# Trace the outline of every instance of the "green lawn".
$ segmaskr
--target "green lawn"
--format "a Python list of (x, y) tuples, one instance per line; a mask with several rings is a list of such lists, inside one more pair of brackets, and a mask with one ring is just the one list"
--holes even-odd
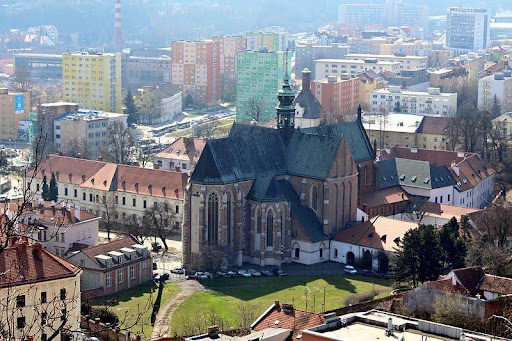
[[(173, 315), (170, 332), (174, 335), (190, 335), (197, 332), (204, 332), (208, 325), (218, 324), (223, 329), (227, 329), (241, 325), (248, 325), (253, 322), (255, 318), (261, 314), (276, 300), (287, 303), (293, 303), (296, 308), (319, 312), (330, 310), (344, 306), (344, 299), (351, 294), (366, 292), (374, 289), (383, 296), (391, 292), (390, 281), (359, 276), (292, 276), (280, 278), (275, 277), (218, 279), (203, 281), (203, 284), (211, 290), (197, 292), (190, 298), (179, 306)], [(323, 306), (324, 300), (324, 289), (325, 291), (325, 307)]]
[[(107, 305), (117, 315), (124, 326), (132, 326), (131, 331), (135, 333), (139, 333), (143, 336), (142, 339), (149, 339), (153, 329), (150, 322), (153, 304), (156, 299), (158, 291), (158, 286), (152, 282), (147, 284), (125, 291), (113, 296), (97, 299), (93, 301), (93, 305), (98, 306), (103, 306)], [(174, 283), (166, 283), (162, 293), (161, 308), (165, 305), (165, 303), (179, 292), (179, 287)]]

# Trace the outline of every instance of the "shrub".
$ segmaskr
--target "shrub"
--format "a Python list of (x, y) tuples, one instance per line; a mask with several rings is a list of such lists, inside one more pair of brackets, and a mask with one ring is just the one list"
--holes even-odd
[(344, 301), (344, 302), (346, 306), (351, 305), (353, 305), (365, 302), (372, 300), (375, 296), (379, 294), (377, 290), (373, 289), (372, 290), (367, 292), (349, 295)]

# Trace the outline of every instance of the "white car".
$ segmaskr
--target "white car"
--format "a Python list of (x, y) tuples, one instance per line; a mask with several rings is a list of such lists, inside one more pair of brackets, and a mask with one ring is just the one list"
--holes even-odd
[(252, 276), (256, 277), (260, 277), (262, 275), (261, 272), (259, 272), (253, 269), (249, 269), (247, 272)]
[(357, 270), (352, 266), (350, 265), (346, 265), (344, 268), (344, 272), (347, 274), (357, 274)]
[(246, 270), (239, 270), (238, 273), (244, 277), (252, 277), (252, 275)]

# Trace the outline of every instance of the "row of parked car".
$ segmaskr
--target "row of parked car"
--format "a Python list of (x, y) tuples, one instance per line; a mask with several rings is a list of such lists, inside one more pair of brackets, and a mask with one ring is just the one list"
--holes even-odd
[(276, 276), (278, 277), (287, 276), (286, 272), (280, 269), (276, 268), (271, 271), (267, 270), (258, 271), (254, 269), (250, 269), (246, 270), (242, 269), (237, 271), (219, 271), (215, 273), (205, 272), (195, 272), (194, 275), (188, 277), (199, 280), (217, 278), (223, 278), (246, 277), (244, 278), (253, 277), (269, 277)]

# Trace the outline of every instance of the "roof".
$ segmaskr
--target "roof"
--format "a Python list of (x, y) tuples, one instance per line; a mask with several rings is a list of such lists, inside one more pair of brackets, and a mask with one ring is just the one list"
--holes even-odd
[[(475, 267), (470, 267), (452, 270), (451, 273), (456, 276), (459, 283), (472, 295), (476, 294), (478, 286), (484, 274), (484, 272), (480, 266), (473, 266)], [(447, 277), (451, 274), (449, 274), (445, 277)]]
[(479, 285), (479, 290), (486, 291), (499, 294), (504, 295), (512, 294), (512, 279), (488, 274), (484, 274), (483, 278)]
[(425, 96), (432, 97), (436, 96), (447, 97), (457, 96), (457, 94), (455, 93), (441, 93), (433, 95), (428, 92), (404, 90), (400, 90), (399, 92), (394, 92), (387, 88), (383, 88), (385, 89), (377, 89), (372, 91), (372, 94), (385, 94), (390, 95), (388, 94), (397, 95), (408, 95)]
[(446, 204), (435, 203), (431, 202), (426, 202), (424, 207), (425, 215), (430, 217), (437, 216), (448, 220), (454, 217), (460, 221), (461, 217), (465, 215), (469, 215), (482, 210), (478, 209), (464, 207)]
[(450, 279), (445, 279), (447, 280), (439, 280), (427, 282), (425, 284), (432, 289), (436, 290), (450, 293), (454, 294), (458, 294), (466, 296), (470, 293), (458, 283), (456, 283), (455, 287)]
[(150, 88), (141, 95), (143, 96), (147, 94), (155, 97), (161, 100), (172, 97), (182, 91), (176, 86), (174, 86), (170, 84), (165, 84), (163, 85), (158, 85)]
[(321, 117), (324, 110), (320, 103), (311, 91), (310, 88), (303, 88), (299, 94), (294, 101), (294, 105), (298, 105), (304, 109), (303, 118), (314, 119)]
[(420, 116), (412, 114), (396, 113), (391, 113), (385, 116), (381, 115), (365, 115), (363, 118), (363, 125), (366, 130), (378, 130), (384, 127), (385, 131), (411, 133), (415, 133), (418, 128), (422, 123), (425, 117)]
[(154, 158), (172, 159), (197, 162), (206, 144), (207, 139), (202, 138), (180, 137), (160, 152), (154, 155)]
[(437, 117), (425, 116), (418, 127), (416, 131), (417, 133), (437, 135), (447, 135), (447, 128), (450, 123), (452, 119), (448, 117)]
[(345, 55), (345, 58), (350, 59), (352, 58), (357, 59), (366, 59), (370, 58), (377, 59), (396, 59), (400, 60), (404, 59), (405, 60), (409, 59), (424, 60), (426, 61), (428, 57), (426, 56), (404, 55), (390, 55), (368, 54), (351, 54), (353, 53)]
[(0, 271), (3, 275), (0, 278), (0, 287), (31, 284), (39, 282), (59, 279), (77, 276), (81, 271), (81, 269), (58, 257), (45, 249), (39, 244), (33, 244), (26, 241), (13, 242), (0, 254)]
[(407, 222), (379, 216), (377, 216), (359, 224), (338, 232), (334, 237), (335, 241), (371, 248), (378, 249), (390, 252), (396, 252), (397, 241), (402, 239), (406, 232), (417, 227), (417, 223), (413, 222)]
[(251, 325), (251, 330), (260, 331), (270, 327), (273, 328), (281, 328), (288, 329), (293, 331), (293, 339), (296, 339), (301, 330), (313, 327), (325, 323), (325, 320), (322, 313), (315, 313), (297, 309), (290, 305), (283, 304), (277, 301), (272, 305)]
[(80, 252), (84, 254), (94, 262), (100, 266), (103, 265), (97, 260), (96, 256), (105, 255), (112, 251), (116, 252), (123, 248), (131, 248), (135, 244), (140, 244), (133, 236), (129, 235), (129, 236), (115, 240), (106, 243), (93, 246), (89, 246), (80, 250)]
[(400, 65), (400, 63), (398, 62), (378, 61), (376, 62), (368, 62), (364, 60), (352, 59), (317, 59), (316, 58), (315, 63), (334, 63), (355, 64), (362, 64), (383, 65)]
[(364, 193), (360, 194), (360, 203), (359, 207), (362, 208), (364, 204), (368, 207), (375, 207), (390, 204), (397, 203), (409, 200), (407, 193), (398, 186), (382, 189), (372, 192)]

